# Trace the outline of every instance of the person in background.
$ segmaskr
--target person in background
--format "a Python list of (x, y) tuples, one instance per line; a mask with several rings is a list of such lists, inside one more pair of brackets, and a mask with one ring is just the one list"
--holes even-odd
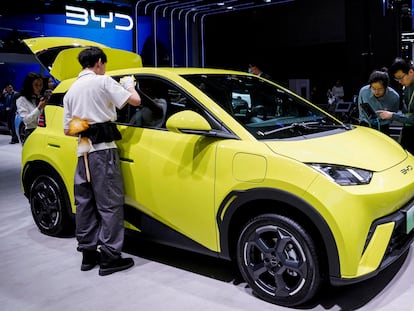
[[(49, 99), (52, 95), (53, 91), (56, 86), (55, 81), (50, 75), (49, 77), (43, 78), (44, 82), (44, 87), (42, 91), (42, 97)], [(44, 108), (43, 110), (38, 118), (38, 126), (45, 126), (45, 113)], [(17, 121), (19, 117), (17, 114), (16, 121)]]
[(335, 84), (331, 89), (332, 94), (336, 100), (336, 102), (340, 102), (344, 100), (345, 92), (344, 93), (344, 88), (342, 84), (341, 80), (337, 80)]
[(326, 98), (323, 93), (320, 92), (317, 86), (313, 85), (310, 92), (310, 101), (314, 104), (325, 109), (327, 105), (327, 101)]
[(328, 89), (326, 94), (327, 98), (327, 110), (331, 112), (334, 112), (337, 102), (337, 98), (333, 95), (333, 93), (331, 89)]
[(53, 91), (55, 89), (56, 85), (56, 84), (53, 78), (51, 77), (49, 77), (47, 81), (47, 90), (49, 90)]
[(258, 76), (262, 77), (266, 79), (271, 80), (271, 76), (263, 72), (259, 66), (255, 63), (249, 63), (248, 68), (248, 72)]
[(404, 60), (403, 58), (397, 57), (390, 67), (389, 72), (391, 76), (403, 86), (403, 104), (401, 113), (399, 113), (383, 110), (377, 110), (377, 113), (380, 118), (384, 120), (389, 120), (396, 121), (403, 124), (402, 131), (401, 129), (400, 145), (414, 155), (414, 114), (413, 116), (414, 108), (414, 68), (412, 63)]
[[(76, 79), (63, 98), (64, 112), (64, 131), (66, 135), (79, 136), (78, 159), (74, 180), (74, 192), (76, 208), (76, 236), (78, 243), (77, 249), (82, 253), (81, 271), (89, 271), (99, 264), (99, 275), (103, 276), (132, 267), (134, 263), (133, 258), (122, 258), (121, 253), (124, 240), (124, 197), (123, 180), (121, 174), (119, 157), (115, 140), (121, 139), (121, 134), (113, 122), (117, 118), (116, 108), (120, 109), (127, 103), (138, 107), (141, 103), (141, 99), (135, 88), (135, 82), (132, 77), (124, 77), (121, 84), (105, 74), (106, 70), (107, 56), (100, 48), (92, 47), (81, 50), (77, 59), (83, 68)], [(71, 126), (77, 118), (87, 125), (81, 129), (74, 131)], [(80, 144), (86, 139), (87, 147)]]
[(34, 131), (37, 126), (38, 117), (39, 117), (47, 102), (47, 98), (42, 97), (41, 93), (43, 89), (43, 79), (41, 75), (35, 72), (29, 72), (24, 79), (22, 88), (16, 101), (17, 112), (22, 119), (25, 125), (25, 130), (24, 137), (21, 137), (22, 143), (23, 144), (30, 134)]
[(358, 103), (359, 119), (362, 125), (364, 125), (375, 128), (388, 135), (390, 134), (389, 125), (390, 127), (391, 120), (380, 119), (376, 114), (371, 116), (369, 112), (365, 110), (364, 105), (367, 104), (371, 107), (374, 112), (378, 110), (385, 110), (393, 112), (397, 112), (399, 110), (400, 98), (399, 94), (394, 89), (389, 86), (389, 76), (387, 71), (384, 68), (382, 71), (378, 70), (374, 70), (370, 75), (368, 80), (368, 84), (362, 87), (359, 92), (358, 99)]
[(10, 132), (11, 136), (11, 141), (8, 143), (12, 144), (19, 143), (19, 140), (15, 130), (14, 120), (15, 118), (17, 108), (16, 105), (16, 100), (18, 96), (18, 92), (15, 91), (12, 84), (10, 83), (6, 83), (5, 87), (1, 96), (1, 100), (0, 101), (2, 102), (6, 112), (6, 117), (8, 128)]

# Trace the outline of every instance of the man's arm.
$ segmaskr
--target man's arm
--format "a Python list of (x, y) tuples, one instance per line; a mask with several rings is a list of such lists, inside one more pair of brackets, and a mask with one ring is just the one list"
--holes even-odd
[(131, 94), (127, 101), (127, 103), (133, 106), (137, 106), (141, 105), (141, 100), (140, 95), (139, 95), (134, 87), (130, 87), (132, 88), (127, 89)]
[(133, 106), (138, 106), (141, 104), (141, 100), (140, 96), (137, 92), (135, 88), (135, 82), (133, 77), (131, 76), (126, 77), (122, 78), (120, 82), (123, 87), (130, 93), (130, 95), (126, 102)]

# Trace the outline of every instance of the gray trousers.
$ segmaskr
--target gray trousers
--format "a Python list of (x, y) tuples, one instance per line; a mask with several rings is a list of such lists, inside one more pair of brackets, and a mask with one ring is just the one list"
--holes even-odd
[(124, 213), (123, 209), (124, 197), (123, 182), (120, 169), (119, 157), (116, 149), (109, 149), (105, 150), (97, 151), (88, 154), (88, 159), (91, 183), (87, 181), (85, 168), (85, 164), (83, 156), (79, 157), (75, 174), (74, 183), (74, 190), (76, 210), (76, 235), (79, 251), (88, 250), (96, 250), (98, 246), (101, 252), (105, 253), (108, 257), (115, 258), (120, 257), (124, 239)]

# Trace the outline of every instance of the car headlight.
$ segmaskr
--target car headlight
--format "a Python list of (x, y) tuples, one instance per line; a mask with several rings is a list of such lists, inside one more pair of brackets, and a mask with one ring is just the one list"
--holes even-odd
[(310, 163), (309, 165), (313, 168), (327, 177), (338, 184), (343, 186), (354, 185), (359, 185), (368, 184), (371, 180), (373, 173), (370, 171), (365, 170), (351, 167), (341, 166), (329, 164), (324, 164)]

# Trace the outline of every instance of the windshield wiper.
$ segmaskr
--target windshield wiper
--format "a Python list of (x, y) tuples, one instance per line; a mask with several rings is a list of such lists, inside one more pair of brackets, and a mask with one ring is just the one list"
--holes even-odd
[(293, 123), (287, 126), (264, 132), (260, 131), (256, 133), (261, 136), (265, 136), (290, 129), (302, 129), (307, 130), (305, 129), (326, 128), (343, 128), (348, 130), (351, 128), (343, 124), (321, 124), (321, 123), (317, 121), (314, 121), (310, 122)]

